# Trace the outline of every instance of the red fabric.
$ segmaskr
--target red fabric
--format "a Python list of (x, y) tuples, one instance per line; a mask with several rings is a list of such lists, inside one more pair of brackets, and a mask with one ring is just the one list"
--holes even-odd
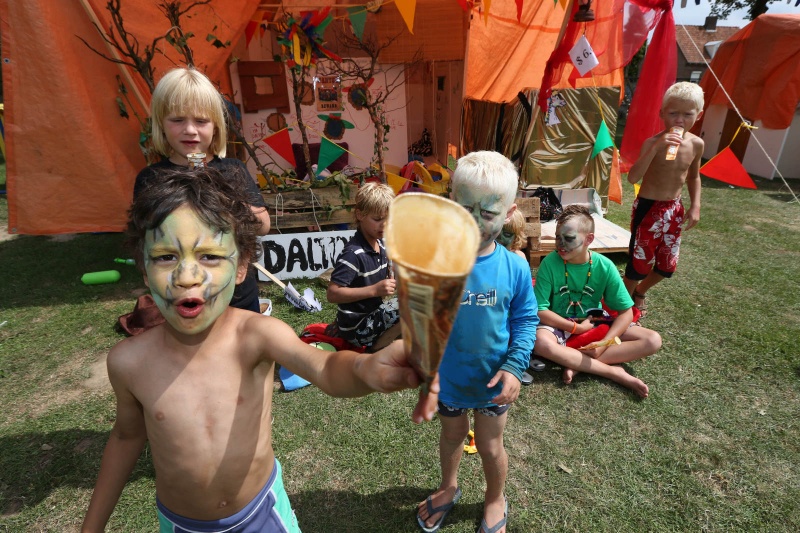
[(314, 323), (306, 326), (300, 336), (301, 340), (308, 344), (316, 342), (324, 342), (330, 344), (335, 347), (337, 351), (342, 350), (349, 350), (361, 353), (365, 352), (365, 347), (356, 347), (345, 340), (337, 337), (332, 337), (324, 333), (329, 324), (323, 323)]
[(726, 147), (704, 165), (700, 169), (700, 173), (705, 176), (731, 185), (752, 189), (756, 189), (757, 187), (733, 152), (730, 147)]
[(669, 86), (675, 83), (677, 68), (677, 49), (674, 18), (672, 12), (673, 0), (628, 0), (633, 4), (632, 8), (652, 9), (659, 10), (661, 14), (657, 19), (657, 25), (643, 62), (638, 83), (632, 99), (620, 151), (622, 172), (627, 172), (640, 155), (641, 147), (644, 141), (662, 129), (663, 125), (659, 116), (663, 96)]
[[(568, 338), (566, 342), (566, 346), (576, 349), (600, 340), (604, 337), (611, 327), (606, 324), (599, 324), (587, 332), (577, 335), (573, 335)], [(641, 312), (635, 305), (633, 308), (633, 317), (632, 322), (638, 321), (641, 316)], [(604, 309), (613, 317), (619, 316), (617, 312), (609, 310), (604, 305)]]

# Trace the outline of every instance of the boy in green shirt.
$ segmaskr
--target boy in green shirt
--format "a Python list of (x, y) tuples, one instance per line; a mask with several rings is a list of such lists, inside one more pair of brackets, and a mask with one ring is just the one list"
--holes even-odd
[[(588, 372), (608, 378), (630, 389), (643, 398), (648, 396), (648, 387), (643, 381), (627, 373), (619, 364), (643, 358), (656, 352), (661, 347), (661, 336), (656, 332), (633, 324), (633, 302), (613, 261), (588, 249), (594, 238), (594, 222), (587, 207), (570, 204), (557, 219), (556, 236), (556, 249), (542, 261), (536, 276), (535, 293), (538, 304), (540, 323), (537, 330), (534, 353), (564, 367), (563, 382), (569, 385), (577, 372)], [(595, 326), (587, 317), (586, 310), (601, 307), (602, 300), (609, 309), (618, 313), (602, 341), (619, 337), (621, 343), (589, 349), (577, 349), (566, 346), (566, 340), (571, 336), (587, 332)]]

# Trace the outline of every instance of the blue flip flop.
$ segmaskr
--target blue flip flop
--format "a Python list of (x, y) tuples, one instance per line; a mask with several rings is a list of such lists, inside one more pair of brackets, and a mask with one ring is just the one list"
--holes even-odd
[(497, 533), (502, 527), (506, 525), (507, 521), (508, 513), (508, 502), (507, 497), (504, 497), (505, 503), (504, 517), (496, 524), (492, 527), (490, 529), (484, 519), (482, 519), (481, 524), (476, 533)]
[(433, 507), (430, 495), (426, 500), (426, 509), (428, 513), (428, 517), (440, 512), (442, 513), (434, 525), (430, 527), (426, 526), (425, 521), (417, 513), (417, 519), (419, 527), (426, 533), (434, 533), (439, 530), (448, 514), (459, 500), (462, 493), (460, 488), (457, 488), (452, 501), (437, 507)]

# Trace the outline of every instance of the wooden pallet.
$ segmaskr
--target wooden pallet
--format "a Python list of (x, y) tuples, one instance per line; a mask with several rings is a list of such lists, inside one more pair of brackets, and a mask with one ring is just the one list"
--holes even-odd
[(350, 224), (354, 222), (354, 212), (355, 198), (358, 188), (355, 184), (350, 187), (350, 194), (347, 199), (343, 199), (338, 187), (330, 187), (305, 189), (274, 193), (262, 191), (271, 219), (271, 227), (282, 231), (289, 229), (307, 228), (311, 226), (343, 224)]
[(527, 237), (527, 241), (523, 247), (523, 251), (529, 259), (531, 266), (538, 266), (539, 259), (535, 254), (540, 249), (541, 243), (540, 202), (539, 198), (531, 197), (527, 198), (518, 198), (515, 200), (517, 207), (525, 217), (526, 222), (525, 233)]
[[(590, 244), (589, 249), (600, 253), (628, 252), (630, 237), (630, 232), (599, 215), (593, 215), (595, 223), (595, 240)], [(555, 249), (555, 220), (541, 224), (541, 234), (540, 247), (531, 253), (532, 266), (537, 266), (541, 259)], [(535, 257), (536, 265), (532, 264)]]

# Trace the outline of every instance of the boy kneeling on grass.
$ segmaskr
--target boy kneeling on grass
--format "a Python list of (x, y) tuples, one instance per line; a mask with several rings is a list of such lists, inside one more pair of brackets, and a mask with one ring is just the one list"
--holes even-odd
[[(655, 353), (661, 346), (661, 336), (656, 332), (633, 324), (633, 302), (613, 262), (601, 254), (590, 252), (589, 247), (594, 238), (594, 222), (588, 209), (579, 205), (569, 205), (557, 219), (556, 234), (556, 249), (543, 259), (537, 273), (534, 290), (538, 304), (540, 323), (537, 330), (534, 353), (563, 366), (563, 383), (570, 384), (576, 372), (588, 372), (608, 378), (630, 389), (643, 398), (648, 396), (648, 386), (641, 380), (627, 373), (619, 364), (643, 358)], [(601, 307), (601, 299), (610, 310), (619, 312), (602, 341), (619, 337), (621, 344), (581, 350), (566, 346), (567, 338), (587, 332), (595, 326), (586, 315), (586, 310)]]
[[(236, 284), (245, 277), (249, 263), (256, 258), (258, 221), (250, 208), (252, 200), (211, 168), (177, 171), (154, 178), (132, 203), (127, 231), (138, 265), (166, 322), (140, 335), (123, 340), (109, 352), (107, 366), (117, 403), (116, 420), (103, 455), (99, 474), (83, 526), (84, 533), (102, 531), (145, 444), (149, 439), (156, 476), (157, 507), (161, 532), (212, 531), (241, 532), (300, 532), (283, 485), (280, 464), (275, 458), (271, 436), (271, 386), (276, 362), (304, 377), (332, 396), (362, 396), (374, 391), (389, 392), (419, 386), (420, 380), (410, 365), (400, 341), (371, 356), (348, 351), (326, 352), (303, 343), (289, 326), (279, 320), (228, 306)], [(431, 395), (421, 396), (411, 418), (416, 422), (433, 419), (439, 383), (434, 383)]]

